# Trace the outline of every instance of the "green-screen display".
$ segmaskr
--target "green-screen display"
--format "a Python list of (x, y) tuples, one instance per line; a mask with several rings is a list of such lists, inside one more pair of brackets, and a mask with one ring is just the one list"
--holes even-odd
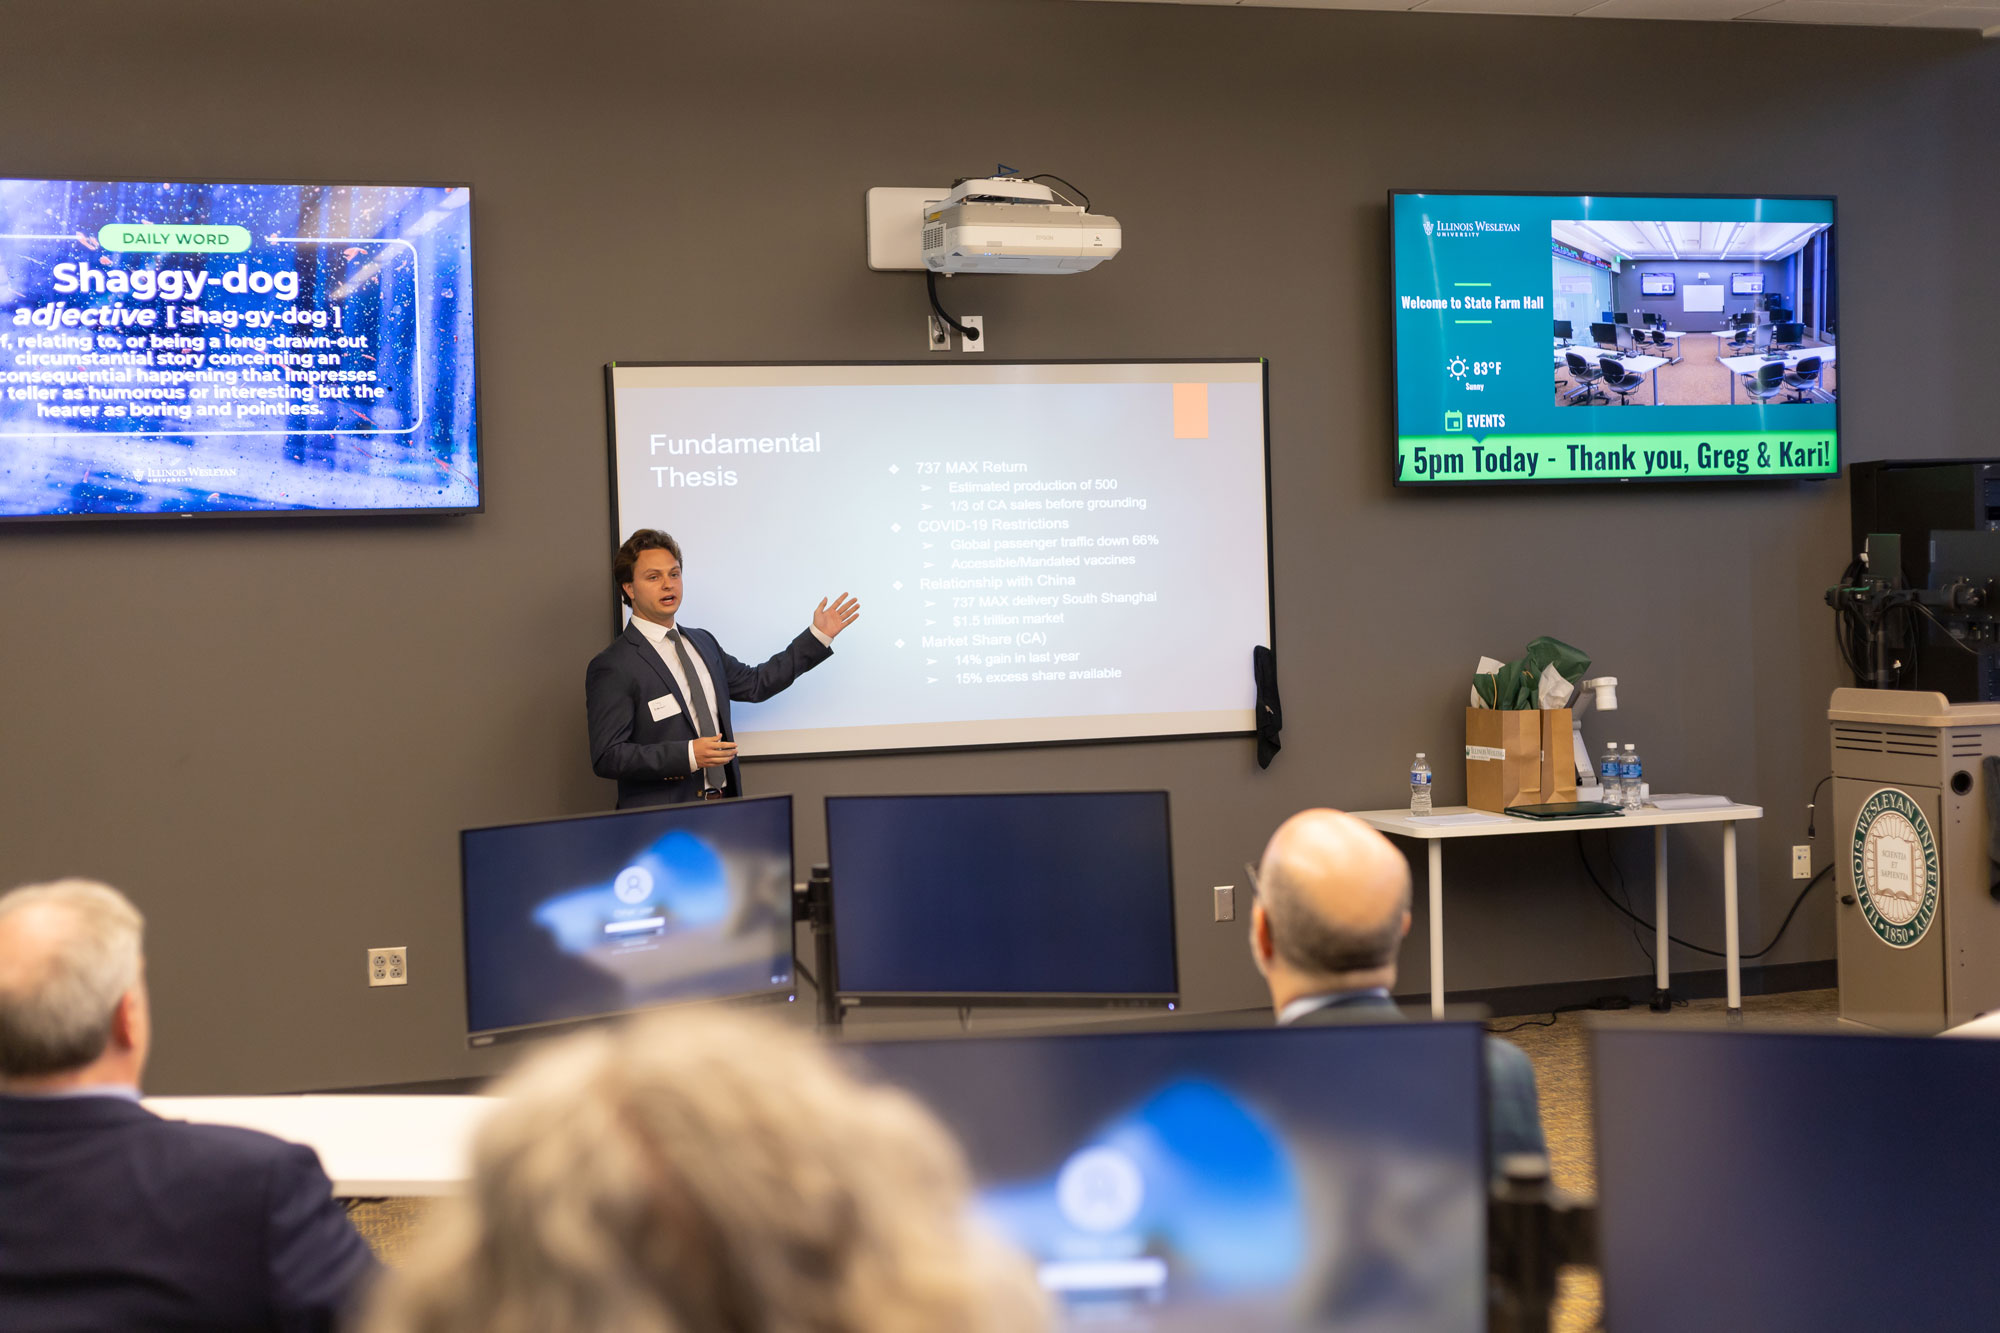
[(1834, 476), (1839, 470), (1834, 205), (1830, 198), (1588, 196), (1393, 192), (1391, 196), (1399, 485), (1636, 481)]

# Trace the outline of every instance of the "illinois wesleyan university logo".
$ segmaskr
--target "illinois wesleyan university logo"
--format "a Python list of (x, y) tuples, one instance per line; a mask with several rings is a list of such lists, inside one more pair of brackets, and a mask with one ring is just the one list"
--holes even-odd
[(1868, 925), (1885, 943), (1895, 948), (1911, 948), (1925, 936), (1936, 914), (1941, 867), (1933, 833), (1918, 803), (1900, 789), (1884, 788), (1871, 795), (1862, 805), (1852, 837), (1852, 870), (1857, 902)]

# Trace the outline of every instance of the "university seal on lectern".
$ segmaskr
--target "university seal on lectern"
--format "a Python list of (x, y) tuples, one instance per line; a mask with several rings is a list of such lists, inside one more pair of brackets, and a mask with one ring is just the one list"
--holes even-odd
[(1940, 862), (1934, 834), (1918, 802), (1899, 789), (1883, 788), (1870, 795), (1860, 807), (1852, 839), (1852, 874), (1857, 903), (1868, 925), (1883, 942), (1895, 948), (1910, 948), (1922, 940), (1935, 918), (1940, 885)]

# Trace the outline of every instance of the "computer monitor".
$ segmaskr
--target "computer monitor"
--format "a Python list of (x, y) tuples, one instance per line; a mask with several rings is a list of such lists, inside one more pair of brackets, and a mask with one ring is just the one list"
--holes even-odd
[(1622, 311), (1614, 312), (1614, 322), (1619, 325), (1629, 325), (1629, 317), (1628, 312)]
[(471, 1044), (677, 1001), (736, 997), (789, 998), (793, 995), (791, 798), (773, 797), (688, 804), (465, 830), (460, 837), (467, 1027)]
[(1573, 337), (1572, 324), (1570, 320), (1554, 320), (1554, 338), (1562, 340), (1566, 342)]
[(1773, 342), (1793, 346), (1802, 344), (1805, 337), (1805, 330), (1802, 323), (1794, 322), (1779, 322), (1774, 325)]
[(1062, 1004), (1170, 1004), (1179, 998), (1167, 792), (1114, 792), (828, 797), (826, 809), (837, 993), (846, 1001)]
[(1754, 326), (1752, 337), (1753, 347), (1760, 353), (1768, 350), (1773, 340), (1774, 326), (1768, 323), (1760, 323)]
[(1608, 322), (1591, 324), (1592, 341), (1599, 346), (1615, 349), (1618, 345), (1618, 326)]
[(1775, 308), (1770, 313), (1771, 322), (1781, 324), (1793, 320), (1793, 311), (1787, 308)]
[(1994, 1133), (1993, 1108), (2000, 1105), (2000, 1041), (1858, 1035), (1605, 1029), (1593, 1036), (1600, 1260), (1607, 1327), (1628, 1333), (1715, 1328), (1774, 1330), (1921, 1329), (1928, 1333), (1991, 1328), (2000, 1305), (2000, 1188), (2000, 1134)]
[(1642, 317), (1645, 324), (1649, 326), (1657, 327), (1663, 325), (1663, 318), (1659, 313), (1649, 311), (1643, 313)]
[(1615, 322), (1615, 312), (1607, 310), (1601, 312), (1600, 318), (1602, 322), (1609, 323)]
[(1307, 1330), (1365, 1329), (1375, 1333), (1468, 1333), (1485, 1328), (1485, 1167), (1482, 1033), (1475, 1023), (1389, 1023), (1376, 1025), (880, 1042), (848, 1046), (865, 1068), (925, 1100), (966, 1147), (986, 1220), (1028, 1253), (1057, 1310), (1056, 1329), (1129, 1333), (1303, 1333)]

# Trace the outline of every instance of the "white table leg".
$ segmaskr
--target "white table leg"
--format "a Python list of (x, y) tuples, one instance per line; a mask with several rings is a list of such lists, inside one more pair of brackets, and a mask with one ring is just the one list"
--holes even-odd
[(1731, 1014), (1740, 1013), (1742, 1004), (1740, 978), (1736, 825), (1733, 820), (1723, 823), (1723, 860), (1727, 993), (1727, 1007)]
[(1669, 988), (1669, 959), (1667, 826), (1656, 824), (1654, 855), (1655, 886), (1656, 940), (1655, 958), (1656, 968), (1656, 1005), (1665, 998)]
[(1428, 878), (1431, 1010), (1434, 1018), (1442, 1018), (1444, 1010), (1444, 984), (1443, 979), (1444, 959), (1442, 913), (1443, 909), (1442, 886), (1442, 839), (1428, 839)]

